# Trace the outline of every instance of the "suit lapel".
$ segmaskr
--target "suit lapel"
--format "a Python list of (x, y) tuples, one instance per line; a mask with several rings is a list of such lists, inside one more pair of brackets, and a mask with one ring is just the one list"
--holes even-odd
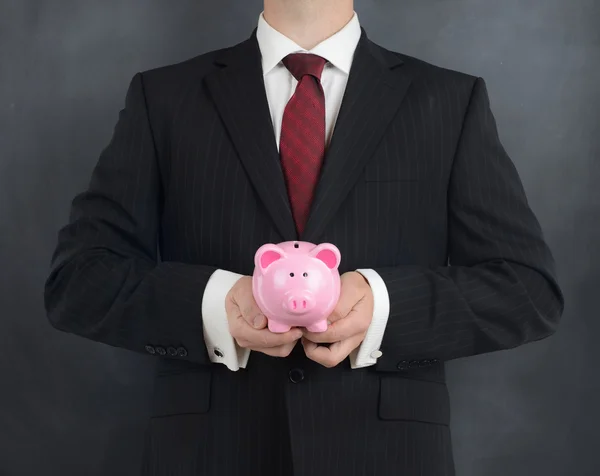
[[(410, 75), (401, 70), (402, 60), (396, 55), (372, 43), (361, 27), (361, 37), (356, 49), (343, 100), (326, 156), (306, 227), (301, 239), (308, 241), (316, 241), (353, 187), (396, 112), (410, 85)], [(205, 77), (205, 82), (250, 180), (284, 241), (298, 239), (280, 162), (264, 84), (260, 53), (255, 29), (248, 40), (220, 52), (214, 62), (221, 68)]]
[(362, 28), (362, 33), (354, 57), (344, 97), (324, 163), (307, 224), (301, 239), (316, 242), (326, 226), (332, 218), (356, 182), (383, 135), (389, 123), (396, 113), (407, 91), (411, 81), (409, 74), (401, 68), (402, 60), (396, 55), (372, 43), (367, 37), (365, 32)]
[(284, 241), (297, 239), (297, 234), (290, 206), (279, 157), (264, 84), (261, 62), (261, 56), (255, 29), (249, 39), (233, 47), (221, 52), (215, 62), (223, 68), (206, 76), (206, 84), (228, 131), (248, 176)]

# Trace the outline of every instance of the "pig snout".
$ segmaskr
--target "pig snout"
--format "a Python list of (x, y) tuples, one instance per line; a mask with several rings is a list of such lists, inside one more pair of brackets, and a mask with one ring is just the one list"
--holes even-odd
[(288, 296), (287, 301), (284, 305), (289, 313), (296, 314), (303, 314), (310, 311), (314, 308), (316, 303), (314, 298), (309, 294), (295, 294)]

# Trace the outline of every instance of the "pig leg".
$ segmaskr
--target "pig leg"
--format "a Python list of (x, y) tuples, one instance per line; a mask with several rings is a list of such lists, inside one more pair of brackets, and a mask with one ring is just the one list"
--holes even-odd
[(310, 332), (323, 332), (327, 330), (328, 329), (328, 325), (327, 320), (322, 320), (306, 328)]
[(283, 333), (288, 332), (291, 328), (290, 326), (280, 323), (277, 322), (269, 318), (268, 323), (268, 328), (271, 332), (276, 333)]

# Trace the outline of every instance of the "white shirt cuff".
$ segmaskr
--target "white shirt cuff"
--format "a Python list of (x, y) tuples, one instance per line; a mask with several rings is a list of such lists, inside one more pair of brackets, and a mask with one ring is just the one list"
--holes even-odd
[(352, 369), (360, 368), (374, 365), (382, 355), (380, 349), (389, 316), (390, 308), (390, 304), (388, 291), (384, 281), (378, 273), (371, 269), (360, 269), (356, 271), (363, 275), (367, 280), (372, 290), (374, 301), (373, 318), (366, 335), (361, 345), (351, 353), (349, 357)]
[(226, 365), (230, 370), (235, 371), (246, 367), (251, 350), (239, 347), (234, 339), (230, 334), (225, 306), (225, 298), (233, 286), (243, 275), (219, 269), (211, 275), (205, 289), (202, 304), (202, 314), (204, 338), (210, 360), (214, 363), (220, 363)]

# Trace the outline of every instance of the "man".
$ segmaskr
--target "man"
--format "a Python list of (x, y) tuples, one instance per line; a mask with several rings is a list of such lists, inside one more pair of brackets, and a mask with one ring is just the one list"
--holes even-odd
[[(45, 295), (49, 319), (56, 328), (111, 345), (156, 356), (157, 374), (143, 463), (145, 475), (374, 475), (436, 476), (454, 475), (445, 361), (514, 347), (549, 336), (556, 328), (565, 303), (556, 280), (553, 259), (525, 196), (517, 171), (500, 143), (483, 79), (433, 66), (374, 44), (361, 28), (351, 0), (266, 0), (257, 29), (242, 43), (170, 66), (134, 75), (112, 139), (95, 168), (88, 190), (74, 199), (69, 226), (61, 230)], [(270, 333), (251, 293), (254, 252), (262, 245), (281, 241), (332, 242), (341, 250), (342, 293), (328, 330), (320, 335), (297, 328), (283, 334)]]

